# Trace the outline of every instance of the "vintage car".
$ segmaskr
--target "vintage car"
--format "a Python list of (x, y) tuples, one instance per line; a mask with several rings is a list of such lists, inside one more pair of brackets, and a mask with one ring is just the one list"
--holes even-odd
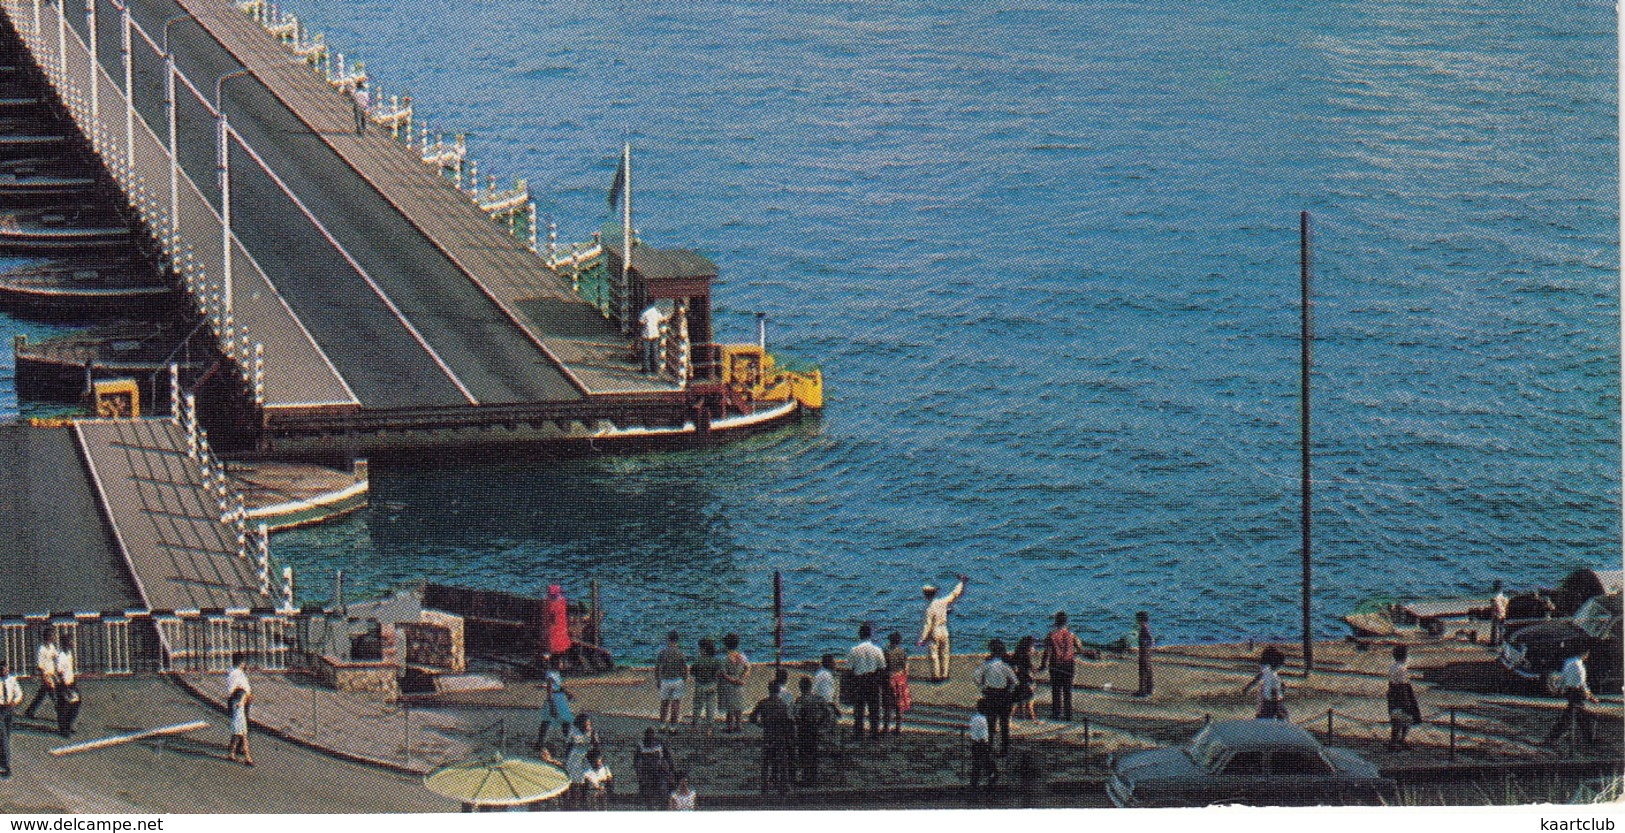
[(1500, 659), (1503, 665), (1515, 674), (1526, 679), (1541, 680), (1555, 693), (1555, 677), (1568, 658), (1590, 650), (1587, 666), (1589, 681), (1594, 691), (1603, 686), (1617, 687), (1621, 677), (1622, 637), (1623, 632), (1621, 593), (1593, 596), (1569, 618), (1544, 621), (1514, 630), (1502, 645)]
[(1396, 782), (1382, 776), (1374, 765), (1348, 750), (1323, 747), (1309, 732), (1289, 722), (1274, 720), (1235, 720), (1210, 723), (1186, 747), (1149, 750), (1113, 757), (1107, 794), (1120, 807), (1175, 806), (1204, 806), (1214, 804), (1285, 805), (1391, 804), (1396, 795)]

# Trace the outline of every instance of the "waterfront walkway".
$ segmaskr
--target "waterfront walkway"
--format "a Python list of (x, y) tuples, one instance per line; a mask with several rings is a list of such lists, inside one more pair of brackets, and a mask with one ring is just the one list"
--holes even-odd
[[(1288, 701), (1293, 720), (1321, 736), (1370, 758), (1405, 784), (1447, 782), (1466, 773), (1595, 767), (1538, 744), (1563, 707), (1557, 698), (1494, 693), (1497, 676), (1483, 645), (1445, 642), (1414, 649), (1412, 662), (1427, 723), (1412, 731), (1410, 750), (1386, 750), (1386, 651), (1333, 642), (1317, 646), (1318, 669), (1307, 682), (1287, 669)], [(1205, 721), (1252, 717), (1254, 700), (1239, 690), (1255, 670), (1256, 651), (1235, 645), (1164, 648), (1157, 657), (1157, 693), (1148, 699), (1131, 697), (1137, 674), (1132, 654), (1080, 662), (1073, 722), (1048, 720), (1048, 685), (1038, 685), (1036, 720), (1012, 719), (1012, 753), (1004, 762), (1007, 785), (1024, 785), (1025, 802), (1074, 806), (1099, 805), (1109, 752), (1185, 743)], [(539, 719), (540, 691), (530, 682), (512, 682), (501, 690), (442, 695), (405, 705), (370, 702), (365, 697), (315, 689), (300, 679), (256, 675), (255, 722), (281, 736), (354, 759), (417, 773), (492, 748), (529, 756)], [(914, 806), (928, 806), (930, 795), (962, 801), (966, 762), (962, 730), (976, 696), (969, 676), (981, 657), (960, 656), (949, 683), (913, 683), (915, 704), (901, 737), (851, 741), (849, 713), (827, 744), (821, 788), (795, 798), (793, 803), (853, 806), (893, 803), (896, 795), (920, 795)], [(644, 669), (626, 669), (602, 676), (569, 680), (577, 710), (593, 714), (624, 802), (635, 792), (631, 752), (658, 711), (656, 691)], [(721, 806), (764, 806), (757, 792), (758, 729), (707, 738), (688, 725), (686, 721), (667, 741), (702, 796)], [(1617, 762), (1621, 745), (1618, 698), (1597, 707), (1602, 744), (1591, 757)], [(748, 705), (760, 700), (772, 675), (770, 665), (755, 667), (746, 696)], [(218, 703), (220, 681), (218, 675), (187, 678), (200, 694)], [(792, 681), (814, 670), (807, 665), (792, 668)], [(915, 674), (924, 671), (924, 657), (914, 658)]]
[[(12, 737), (13, 775), (0, 790), (0, 814), (110, 813), (329, 813), (456, 812), (456, 803), (428, 792), (414, 776), (339, 760), (303, 746), (260, 735), (251, 740), (256, 767), (249, 769), (227, 759), (228, 721), (221, 711), (207, 707), (163, 677), (144, 676), (83, 680), (84, 705), (72, 743), (201, 719), (208, 727), (176, 737), (135, 742), (62, 757), (49, 752), (68, 743), (57, 735), (50, 706), (42, 706), (39, 720), (17, 719)], [(24, 682), (25, 691), (32, 696), (32, 683)]]

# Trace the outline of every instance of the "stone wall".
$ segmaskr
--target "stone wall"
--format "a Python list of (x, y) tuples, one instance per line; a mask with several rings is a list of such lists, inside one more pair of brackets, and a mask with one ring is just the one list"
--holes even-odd
[(339, 691), (371, 694), (388, 703), (400, 698), (399, 676), (401, 670), (391, 662), (366, 662), (342, 661), (330, 656), (321, 656), (311, 670), (322, 683)]

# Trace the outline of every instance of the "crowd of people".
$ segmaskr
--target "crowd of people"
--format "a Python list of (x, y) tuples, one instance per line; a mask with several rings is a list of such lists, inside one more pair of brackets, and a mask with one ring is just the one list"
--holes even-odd
[[(658, 724), (668, 734), (683, 723), (685, 697), (691, 699), (689, 721), (696, 731), (710, 737), (720, 716), (724, 735), (742, 732), (747, 722), (761, 729), (760, 788), (766, 794), (817, 785), (820, 759), (836, 732), (846, 731), (854, 743), (872, 742), (900, 731), (912, 704), (908, 653), (901, 633), (893, 632), (880, 641), (872, 623), (862, 623), (842, 662), (836, 653), (823, 654), (815, 670), (794, 678), (789, 669), (777, 668), (763, 698), (747, 711), (743, 691), (756, 670), (733, 633), (723, 636), (721, 653), (709, 637), (697, 640), (698, 653), (691, 661), (677, 632), (671, 632), (655, 661), (651, 678), (659, 699)], [(1047, 636), (1020, 636), (1011, 647), (998, 637), (988, 642), (986, 657), (970, 675), (977, 691), (974, 709), (964, 727), (972, 788), (996, 784), (1002, 758), (1009, 756), (1011, 718), (1036, 719), (1035, 688), (1048, 672), (1050, 720), (1073, 720), (1073, 696), (1079, 659), (1100, 657), (1071, 630), (1066, 612), (1055, 613)], [(924, 586), (925, 618), (916, 644), (930, 657), (928, 683), (946, 683), (952, 670), (949, 620), (953, 604), (963, 596), (968, 579), (962, 575), (954, 588), (943, 595), (932, 585)], [(635, 755), (640, 794), (646, 806), (691, 807), (693, 794), (680, 802), (673, 791), (684, 779), (671, 763), (671, 753), (652, 727)], [(1395, 646), (1387, 673), (1386, 710), (1391, 726), (1389, 749), (1408, 749), (1408, 733), (1424, 720), (1410, 674), (1408, 647)], [(1256, 719), (1288, 721), (1287, 686), (1281, 674), (1288, 657), (1279, 647), (1266, 646), (1259, 655), (1257, 671), (1239, 692), (1257, 696)], [(1585, 685), (1583, 657), (1572, 659), (1562, 675), (1570, 705), (1552, 731), (1552, 742), (1571, 727), (1590, 741), (1595, 727), (1585, 705), (1596, 700)], [(1147, 611), (1138, 611), (1128, 647), (1134, 652), (1138, 684), (1131, 696), (1145, 698), (1155, 694), (1155, 640)], [(584, 776), (581, 767), (568, 767), (573, 781)], [(563, 684), (550, 674), (549, 692)], [(549, 720), (560, 708), (549, 705)]]
[[(872, 624), (861, 624), (843, 662), (834, 652), (822, 655), (815, 671), (793, 680), (789, 669), (777, 668), (764, 697), (747, 711), (744, 691), (756, 668), (742, 649), (738, 634), (724, 635), (720, 652), (712, 638), (699, 638), (693, 659), (683, 648), (681, 634), (672, 631), (656, 657), (651, 677), (659, 702), (657, 722), (669, 734), (682, 724), (684, 699), (690, 699), (689, 720), (695, 731), (711, 736), (720, 717), (722, 734), (741, 733), (747, 723), (760, 728), (762, 740), (759, 786), (764, 793), (816, 786), (824, 748), (838, 731), (848, 731), (854, 743), (871, 742), (900, 732), (913, 703), (908, 651), (901, 632), (890, 632), (881, 643)], [(973, 781), (997, 779), (997, 759), (1009, 754), (1011, 717), (1037, 718), (1034, 703), (1036, 675), (1048, 671), (1051, 694), (1050, 718), (1070, 721), (1073, 716), (1072, 695), (1078, 660), (1090, 652), (1069, 628), (1067, 613), (1059, 612), (1047, 637), (1021, 636), (1011, 651), (1000, 638), (989, 641), (987, 659), (972, 674), (980, 695), (965, 734), (972, 741)], [(930, 664), (929, 684), (947, 683), (952, 669), (950, 614), (970, 579), (962, 574), (951, 591), (941, 594), (933, 584), (921, 588), (926, 608), (916, 646), (925, 648)], [(635, 755), (640, 794), (646, 806), (657, 805), (682, 778), (670, 763), (670, 752), (651, 727)], [(551, 758), (546, 742), (551, 727), (565, 728), (574, 718), (559, 670), (555, 667), (543, 680), (544, 706), (536, 747)], [(1147, 613), (1137, 616), (1136, 648), (1139, 658), (1140, 686), (1136, 696), (1150, 696), (1153, 684), (1151, 656), (1154, 644)], [(590, 737), (578, 740), (579, 731), (566, 738), (564, 766), (577, 791), (588, 796), (595, 794), (584, 781), (590, 769), (570, 760), (570, 751), (595, 743)], [(840, 723), (850, 711), (850, 729), (843, 730)]]
[[(745, 689), (757, 671), (734, 632), (722, 637), (721, 651), (711, 638), (700, 638), (692, 661), (683, 648), (681, 633), (671, 632), (655, 660), (651, 677), (659, 700), (658, 727), (647, 728), (632, 757), (640, 800), (647, 809), (694, 810), (698, 798), (663, 737), (681, 726), (686, 698), (692, 727), (709, 738), (720, 718), (722, 734), (741, 733), (747, 722), (761, 730), (760, 790), (778, 793), (818, 785), (821, 760), (849, 710), (852, 743), (871, 743), (900, 732), (913, 703), (908, 651), (899, 631), (878, 640), (874, 624), (862, 623), (844, 656), (825, 652), (812, 672), (794, 678), (789, 668), (775, 668), (765, 696), (746, 711)], [(1071, 632), (1066, 612), (1055, 613), (1047, 636), (1019, 636), (1012, 649), (999, 637), (988, 641), (986, 658), (970, 674), (977, 693), (973, 710), (964, 726), (971, 786), (993, 785), (999, 777), (999, 760), (1009, 755), (1011, 718), (1036, 719), (1035, 690), (1040, 674), (1048, 672), (1050, 720), (1071, 722), (1078, 661), (1099, 656)], [(562, 656), (557, 655), (540, 683), (544, 701), (534, 747), (541, 757), (562, 767), (571, 784), (565, 803), (581, 809), (604, 808), (615, 781), (590, 715), (576, 712), (563, 673)], [(45, 628), (35, 655), (38, 687), (25, 709), (23, 689), (12, 669), (0, 664), (0, 779), (11, 776), (10, 734), (17, 711), (30, 720), (47, 703), (53, 707), (57, 733), (69, 738), (81, 707), (71, 634)], [(959, 575), (957, 585), (945, 595), (929, 584), (922, 588), (926, 612), (916, 645), (927, 649), (931, 684), (946, 683), (952, 672), (949, 623), (952, 605), (962, 597), (969, 578)], [(1407, 749), (1410, 730), (1425, 721), (1411, 676), (1408, 646), (1397, 645), (1387, 670), (1386, 711), (1390, 726), (1388, 749)], [(1588, 684), (1585, 652), (1567, 659), (1559, 675), (1567, 706), (1545, 740), (1553, 746), (1570, 730), (1587, 744), (1595, 743), (1595, 719), (1586, 706), (1598, 701)], [(231, 736), (226, 758), (253, 767), (248, 738), (252, 696), (246, 654), (235, 654), (224, 685)], [(1256, 672), (1239, 691), (1257, 694), (1256, 719), (1288, 721), (1287, 686), (1281, 675), (1288, 658), (1278, 647), (1263, 647)], [(1131, 640), (1139, 676), (1135, 697), (1150, 697), (1155, 690), (1154, 657), (1156, 643), (1147, 612), (1139, 611)], [(1492, 619), (1501, 620), (1505, 604), (1491, 604)], [(560, 738), (557, 755), (547, 742), (556, 728)], [(1504, 626), (1493, 627), (1492, 640), (1504, 639)]]

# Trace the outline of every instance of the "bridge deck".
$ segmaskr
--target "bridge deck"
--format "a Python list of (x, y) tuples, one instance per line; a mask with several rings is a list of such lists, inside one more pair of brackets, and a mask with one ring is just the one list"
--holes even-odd
[[(93, 483), (108, 518), (120, 556), (135, 579), (145, 607), (154, 610), (264, 607), (272, 601), (258, 594), (257, 570), (251, 560), (238, 557), (235, 536), (220, 520), (220, 507), (210, 502), (203, 489), (198, 468), (186, 455), (184, 434), (168, 420), (137, 419), (76, 422), (74, 428)], [(95, 518), (102, 513), (93, 511), (82, 517)]]
[(80, 611), (120, 610), (144, 605), (100, 513), (95, 488), (77, 454), (73, 434), (67, 429), (34, 428), (24, 425), (0, 425), (0, 565), (0, 612), (10, 615)]
[(592, 394), (672, 391), (676, 385), (637, 374), (620, 334), (537, 258), (473, 206), (467, 197), (376, 126), (358, 137), (350, 103), (232, 4), (213, 0), (136, 0), (131, 6), (137, 20), (151, 32), (176, 13), (191, 14), (200, 26), (175, 25), (170, 32), (182, 72), (202, 83), (244, 67), (260, 84), (245, 79), (228, 85), (224, 101), (235, 129), (351, 257), (347, 263), (251, 161), (233, 159), (233, 200), (238, 234), (334, 362), (365, 408), (567, 402)]

